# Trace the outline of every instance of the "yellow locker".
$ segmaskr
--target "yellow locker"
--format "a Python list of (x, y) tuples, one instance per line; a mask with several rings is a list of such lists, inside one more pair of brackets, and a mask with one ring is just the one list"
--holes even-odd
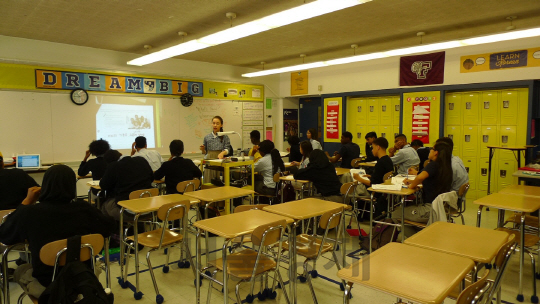
[(492, 126), (484, 126), (480, 127), (480, 142), (479, 151), (478, 155), (481, 157), (489, 157), (489, 150), (486, 146), (498, 146), (498, 127), (494, 125)]
[[(501, 93), (501, 100), (499, 104), (500, 114), (500, 125), (518, 125), (518, 111), (519, 107), (518, 98), (518, 90), (503, 90)], [(524, 116), (519, 117), (519, 119), (526, 119), (526, 113), (520, 113)]]
[(494, 125), (498, 124), (499, 112), (498, 100), (499, 98), (499, 91), (488, 91), (482, 93), (482, 97), (480, 105), (481, 119), (481, 123), (484, 125)]
[(368, 131), (369, 132), (375, 132), (377, 135), (378, 138), (380, 135), (379, 131), (379, 127), (376, 125), (374, 126), (366, 126), (366, 135)]
[(463, 118), (463, 125), (479, 125), (479, 106), (480, 93), (476, 92), (468, 92), (462, 94), (462, 99), (461, 110)]
[(394, 139), (393, 132), (394, 134), (394, 128), (391, 126), (379, 126), (379, 137), (383, 137), (387, 139), (389, 142)]
[[(488, 158), (481, 158), (478, 163), (477, 170), (477, 190), (480, 190), (487, 194), (488, 176), (489, 162)], [(497, 182), (497, 173), (496, 175), (498, 165), (496, 157), (492, 159), (491, 175), (491, 187), (490, 192), (496, 192)]]
[(368, 127), (363, 125), (356, 125), (356, 134), (353, 134), (353, 137), (357, 140), (353, 140), (353, 142), (357, 143), (361, 142), (365, 139), (365, 135), (369, 132)]
[(462, 132), (462, 128), (460, 125), (454, 126), (447, 125), (445, 131), (444, 136), (452, 139), (454, 144), (453, 153), (455, 155), (461, 157), (462, 153), (463, 139)]
[(392, 139), (392, 143), (396, 135), (397, 136), (399, 133), (400, 135), (400, 131), (399, 127), (400, 129), (399, 125), (394, 125), (393, 128), (393, 135), (391, 139)]
[(472, 204), (473, 201), (477, 199), (477, 191), (473, 190), (469, 190), (467, 193), (466, 198), (467, 204)]
[(346, 129), (352, 133), (356, 128), (357, 107), (358, 99), (350, 98), (347, 100), (346, 109)]
[[(500, 134), (499, 139), (497, 145), (505, 147), (513, 147), (517, 146), (517, 126), (502, 126), (501, 124), (500, 130)], [(502, 159), (512, 160), (515, 159), (514, 153), (511, 151), (503, 150), (499, 150), (499, 158)]]
[(478, 174), (479, 174), (477, 168), (478, 163), (477, 158), (464, 158), (463, 161), (465, 167), (468, 173), (469, 177), (469, 182), (470, 186), (469, 191), (472, 190), (476, 190), (477, 188)]
[(462, 112), (461, 107), (462, 109), (461, 94), (459, 93), (451, 93), (446, 95), (445, 110), (445, 124), (452, 125), (460, 125), (461, 123)]
[(497, 177), (497, 192), (504, 188), (518, 183), (517, 182), (516, 178), (512, 177), (513, 172), (515, 172), (517, 167), (517, 162), (514, 160), (499, 160), (498, 164)]
[(398, 126), (398, 128), (400, 124), (401, 112), (400, 97), (394, 97), (392, 100), (392, 108), (391, 110), (393, 114), (393, 125)]
[(379, 99), (380, 120), (380, 123), (389, 124), (391, 125), (392, 123), (393, 114), (392, 109), (392, 101), (391, 97), (385, 97)]
[(462, 141), (463, 145), (462, 149), (462, 153), (463, 157), (478, 157), (478, 149), (479, 145), (478, 126), (464, 126), (463, 128)]
[(368, 99), (367, 106), (368, 104), (368, 111), (367, 115), (368, 125), (373, 126), (375, 126), (380, 124), (379, 113), (379, 100), (374, 98), (370, 98), (372, 99)]
[(367, 117), (369, 109), (368, 108), (368, 104), (367, 99), (358, 99), (356, 103), (356, 124), (361, 125), (367, 125)]

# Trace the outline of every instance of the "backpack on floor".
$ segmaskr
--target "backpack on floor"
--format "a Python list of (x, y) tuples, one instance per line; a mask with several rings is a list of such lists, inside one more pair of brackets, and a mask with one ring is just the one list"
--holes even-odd
[(283, 203), (296, 200), (296, 192), (292, 184), (288, 183), (283, 187)]
[[(372, 252), (391, 242), (395, 242), (398, 234), (397, 227), (381, 223), (377, 223), (373, 228), (371, 234), (372, 232)], [(369, 235), (362, 238), (360, 244), (363, 250), (369, 251)], [(382, 221), (393, 224), (392, 219), (387, 218)]]
[(46, 289), (39, 298), (38, 303), (43, 304), (113, 304), (114, 299), (112, 294), (108, 295), (104, 291), (103, 287), (94, 273), (85, 263), (79, 261), (81, 240), (81, 236), (76, 236), (67, 239), (66, 265), (61, 270), (55, 279)]

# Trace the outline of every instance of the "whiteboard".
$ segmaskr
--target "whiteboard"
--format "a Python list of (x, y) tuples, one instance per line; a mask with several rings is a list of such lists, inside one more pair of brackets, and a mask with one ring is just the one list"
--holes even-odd
[[(6, 158), (12, 155), (37, 153), (42, 155), (42, 163), (81, 161), (90, 142), (96, 138), (96, 115), (102, 104), (147, 105), (152, 105), (154, 109), (156, 148), (162, 155), (169, 155), (169, 143), (176, 138), (184, 141), (185, 153), (200, 153), (199, 147), (202, 143), (205, 135), (211, 132), (211, 119), (218, 114), (224, 121), (224, 131), (236, 131), (243, 135), (245, 129), (242, 125), (243, 101), (207, 99), (195, 99), (190, 107), (181, 106), (179, 98), (116, 95), (93, 92), (89, 92), (90, 99), (84, 106), (77, 106), (70, 101), (69, 92), (36, 92), (0, 91), (0, 107), (2, 115), (0, 122), (0, 150)], [(242, 146), (239, 135), (229, 135), (233, 149), (250, 147), (247, 145)], [(129, 155), (130, 149), (118, 149), (125, 155)]]

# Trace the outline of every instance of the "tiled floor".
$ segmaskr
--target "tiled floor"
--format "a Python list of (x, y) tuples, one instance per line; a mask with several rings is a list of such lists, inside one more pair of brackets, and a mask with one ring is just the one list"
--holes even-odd
[[(161, 251), (152, 253), (152, 262), (160, 291), (166, 303), (196, 303), (195, 296), (194, 277), (191, 269), (179, 269), (176, 262), (179, 258), (179, 249), (172, 249), (171, 256), (171, 267), (168, 273), (162, 273), (162, 266), (165, 261), (165, 254)], [(146, 266), (141, 264), (140, 289), (144, 295), (141, 300), (136, 301), (133, 296), (135, 281), (133, 262), (130, 262), (130, 288), (122, 289), (116, 281), (119, 274), (119, 263), (113, 263), (111, 267), (112, 279), (112, 288), (115, 298), (115, 303), (155, 303), (156, 295)], [(313, 280), (314, 289), (319, 303), (343, 303), (343, 297), (336, 274), (337, 270), (334, 263), (330, 261), (329, 253), (317, 265), (319, 277)], [(503, 303), (517, 303), (516, 298), (518, 287), (519, 257), (515, 253), (511, 260), (504, 279), (502, 295)], [(356, 286), (352, 290), (353, 298), (350, 303), (394, 303), (396, 298), (362, 287)], [(525, 303), (529, 303), (532, 293), (532, 275), (530, 269), (530, 260), (526, 258), (525, 265), (524, 287)], [(313, 303), (307, 283), (298, 283), (298, 303)], [(358, 238), (350, 238), (346, 248), (348, 254), (347, 263), (355, 262), (358, 257), (353, 254), (359, 250)], [(497, 211), (492, 210), (483, 214), (482, 227), (492, 228), (496, 226)], [(475, 225), (477, 207), (469, 201), (465, 217), (466, 225)], [(210, 303), (223, 303), (223, 292), (214, 284)], [(19, 285), (10, 282), (11, 303), (15, 303), (21, 292)], [(277, 289), (277, 296), (275, 300), (266, 299), (264, 303), (286, 303), (281, 289)], [(207, 299), (209, 281), (205, 280), (201, 289), (201, 303), (205, 303)], [(234, 286), (237, 282), (230, 282), (228, 295), (230, 299), (229, 303), (237, 303), (234, 293)], [(213, 250), (222, 246), (223, 240), (219, 238), (213, 238), (209, 248)], [(243, 303), (249, 291), (249, 283), (244, 283), (241, 288), (241, 295)], [(281, 273), (287, 285), (288, 279), (288, 271), (282, 268)], [(140, 261), (145, 263), (146, 249), (140, 255)], [(211, 259), (221, 254), (219, 250), (211, 255)], [(255, 293), (259, 292), (259, 282), (255, 287)], [(100, 278), (104, 285), (105, 277), (103, 273)], [(191, 236), (192, 249), (194, 252), (194, 240)], [(303, 259), (299, 257), (297, 262), (302, 263)], [(416, 275), (411, 272), (411, 280)], [(23, 303), (31, 303), (26, 298)], [(445, 303), (455, 303), (451, 299)], [(367, 229), (367, 225), (362, 225), (363, 229)], [(263, 303), (255, 298), (255, 302)], [(15, 253), (12, 258), (17, 258)]]

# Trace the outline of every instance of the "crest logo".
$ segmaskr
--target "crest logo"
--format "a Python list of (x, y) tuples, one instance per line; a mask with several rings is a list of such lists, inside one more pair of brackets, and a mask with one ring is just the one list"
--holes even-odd
[(427, 74), (430, 69), (431, 71), (432, 65), (432, 61), (415, 61), (411, 66), (411, 71), (417, 75), (417, 79), (426, 79)]

